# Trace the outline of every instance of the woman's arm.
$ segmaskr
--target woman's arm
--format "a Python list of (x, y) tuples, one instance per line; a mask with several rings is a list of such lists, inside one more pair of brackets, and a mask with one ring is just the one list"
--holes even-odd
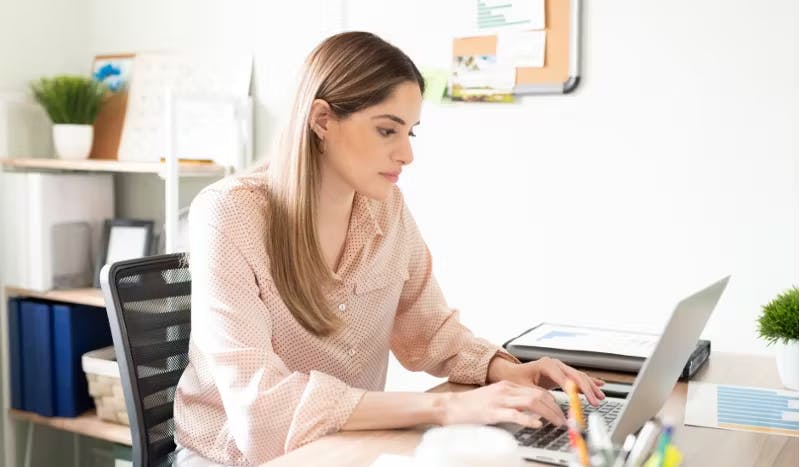
[(444, 425), (446, 403), (449, 393), (417, 393), (395, 392), (367, 392), (363, 397), (341, 429), (348, 430), (392, 429), (431, 424)]
[(541, 427), (540, 416), (557, 425), (566, 423), (564, 416), (551, 394), (542, 388), (525, 386), (506, 381), (464, 392), (420, 393), (369, 392), (364, 395), (340, 430), (369, 430), (402, 428), (430, 424), (444, 425), (465, 423), (490, 424), (505, 422), (534, 427)]
[(402, 205), (400, 222), (403, 243), (410, 249), (408, 268), (409, 278), (404, 285), (399, 301), (391, 338), (391, 349), (401, 364), (410, 371), (425, 371), (436, 376), (447, 376), (453, 382), (467, 384), (486, 384), (489, 362), (497, 357), (518, 363), (516, 359), (498, 346), (474, 336), (471, 331), (459, 322), (457, 311), (449, 308), (434, 276), (431, 255), (407, 206)]

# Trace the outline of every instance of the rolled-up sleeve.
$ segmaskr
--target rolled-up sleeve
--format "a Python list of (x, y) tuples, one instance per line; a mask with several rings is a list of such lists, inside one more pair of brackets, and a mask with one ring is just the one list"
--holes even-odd
[(486, 384), (489, 361), (495, 356), (516, 362), (517, 360), (500, 347), (476, 336), (458, 321), (458, 311), (448, 307), (433, 273), (431, 255), (408, 208), (403, 206), (401, 223), (404, 230), (403, 238), (410, 250), (409, 279), (404, 285), (399, 302), (391, 338), (391, 349), (402, 365), (411, 371), (425, 371), (435, 376), (448, 377), (451, 382), (467, 384)]
[(192, 277), (192, 348), (197, 361), (192, 363), (205, 367), (218, 391), (227, 420), (227, 427), (236, 445), (248, 462), (254, 464), (264, 462), (338, 429), (345, 423), (366, 391), (351, 387), (335, 377), (316, 371), (305, 373), (291, 372), (272, 348), (272, 322), (270, 309), (261, 298), (257, 278), (248, 260), (234, 240), (203, 214), (207, 212), (201, 196), (193, 203), (189, 218), (191, 253), (190, 265)]

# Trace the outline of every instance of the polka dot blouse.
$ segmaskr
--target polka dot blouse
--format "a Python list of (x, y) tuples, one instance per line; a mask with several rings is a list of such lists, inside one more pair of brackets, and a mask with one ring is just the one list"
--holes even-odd
[(341, 428), (366, 391), (383, 391), (390, 349), (408, 370), (423, 371), (460, 383), (485, 384), (488, 362), (499, 352), (503, 358), (513, 359), (496, 346), (475, 336), (457, 320), (457, 311), (448, 308), (432, 272), (431, 256), (397, 187), (386, 200), (379, 202), (356, 195), (343, 253), (329, 301), (344, 322), (343, 330), (328, 337), (318, 337), (303, 329), (284, 304), (272, 280), (265, 244), (267, 228), (266, 168), (261, 168), (250, 173), (224, 179), (204, 189), (192, 202), (189, 218), (192, 280), (192, 330), (189, 355), (190, 361), (178, 385), (175, 401), (176, 442), (214, 462), (231, 465), (250, 465), (264, 462)]

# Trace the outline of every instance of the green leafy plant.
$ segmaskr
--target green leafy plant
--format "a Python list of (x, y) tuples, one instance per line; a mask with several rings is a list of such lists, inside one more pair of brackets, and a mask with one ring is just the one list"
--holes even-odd
[(798, 339), (798, 289), (796, 286), (780, 294), (768, 304), (764, 306), (762, 314), (758, 321), (760, 337), (766, 339), (771, 345), (779, 341), (787, 342)]
[(54, 124), (93, 124), (104, 100), (107, 89), (105, 85), (89, 77), (65, 75), (48, 78), (42, 78), (30, 84), (34, 97), (45, 109)]

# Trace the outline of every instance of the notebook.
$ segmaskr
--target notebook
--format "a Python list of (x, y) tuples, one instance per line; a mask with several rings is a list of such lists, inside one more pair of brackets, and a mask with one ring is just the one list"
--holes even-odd
[[(507, 342), (503, 346), (507, 351), (522, 361), (532, 361), (546, 356), (560, 360), (571, 366), (604, 370), (637, 373), (645, 361), (651, 354), (660, 336), (656, 334), (547, 323), (541, 323)], [(690, 379), (707, 360), (711, 349), (710, 340), (699, 340), (696, 348), (685, 365), (681, 375), (682, 379)]]

